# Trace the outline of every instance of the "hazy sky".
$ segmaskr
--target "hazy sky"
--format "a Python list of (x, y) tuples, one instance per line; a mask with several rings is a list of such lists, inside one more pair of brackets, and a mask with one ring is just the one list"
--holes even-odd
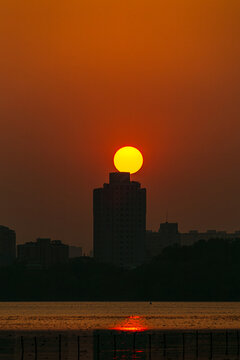
[(33, 240), (38, 236), (47, 236), (74, 244), (82, 244), (87, 251), (92, 245), (92, 190), (108, 180), (108, 173), (114, 170), (112, 160), (115, 150), (124, 145), (136, 146), (143, 152), (145, 162), (142, 170), (132, 177), (147, 188), (147, 228), (157, 230), (168, 209), (169, 221), (178, 221), (181, 231), (193, 229), (225, 229), (229, 231), (240, 229), (240, 137), (240, 0), (40, 0), (0, 0), (0, 116), (1, 128), (0, 157), (1, 165), (0, 188), (0, 223), (16, 229), (18, 242)]

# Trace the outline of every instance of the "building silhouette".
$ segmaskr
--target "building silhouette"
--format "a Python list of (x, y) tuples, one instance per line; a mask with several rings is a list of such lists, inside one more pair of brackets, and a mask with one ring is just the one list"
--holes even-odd
[(69, 245), (69, 258), (74, 258), (81, 257), (83, 256), (82, 251), (82, 247), (76, 246), (71, 245), (70, 247)]
[(141, 187), (140, 183), (130, 180), (130, 173), (123, 172), (109, 173), (109, 183), (104, 184), (102, 188), (94, 189), (93, 193), (94, 241), (94, 258), (99, 261), (104, 262), (111, 263), (118, 266), (130, 268), (137, 266), (143, 263), (145, 259), (145, 249), (146, 217), (146, 189)]
[(240, 238), (240, 231), (236, 231), (232, 233), (227, 233), (226, 231), (208, 230), (205, 232), (200, 232), (196, 230), (192, 230), (186, 233), (182, 233), (178, 231), (178, 223), (170, 223), (166, 222), (161, 224), (158, 232), (153, 231), (149, 230), (146, 231), (146, 242), (145, 246), (146, 250), (146, 260), (151, 260), (155, 256), (159, 255), (162, 251), (166, 247), (174, 245), (185, 246), (190, 246), (201, 240), (209, 241), (207, 240), (217, 239), (232, 240)]
[(211, 239), (221, 239), (230, 240), (239, 239), (240, 237), (240, 232), (239, 230), (232, 233), (229, 233), (225, 231), (209, 230), (205, 232), (200, 232), (197, 230), (190, 230), (189, 232), (180, 234), (180, 241), (182, 246), (186, 246), (191, 245), (198, 241), (203, 240), (207, 241)]
[(0, 266), (5, 266), (10, 265), (15, 261), (16, 257), (16, 234), (14, 230), (9, 229), (9, 228), (4, 226), (0, 226)]
[(64, 263), (68, 262), (69, 256), (69, 246), (64, 244), (59, 240), (53, 240), (52, 242), (50, 238), (38, 238), (36, 242), (26, 242), (25, 244), (21, 244), (17, 246), (17, 257), (19, 262), (24, 262), (30, 266), (35, 267), (48, 267), (57, 264)]
[(178, 223), (174, 223), (164, 222), (166, 223), (161, 223), (158, 232), (150, 231), (151, 230), (146, 231), (146, 260), (149, 260), (155, 256), (156, 256), (161, 253), (164, 248), (175, 244), (180, 244), (180, 236), (181, 236), (178, 230)]

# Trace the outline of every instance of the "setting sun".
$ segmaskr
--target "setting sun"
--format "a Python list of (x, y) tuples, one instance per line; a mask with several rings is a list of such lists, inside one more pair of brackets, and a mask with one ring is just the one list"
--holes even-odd
[(129, 146), (126, 146), (121, 148), (115, 153), (114, 158), (114, 164), (117, 170), (121, 172), (128, 172), (131, 174), (135, 173), (142, 167), (143, 161), (143, 157), (140, 151), (137, 149), (133, 147)]

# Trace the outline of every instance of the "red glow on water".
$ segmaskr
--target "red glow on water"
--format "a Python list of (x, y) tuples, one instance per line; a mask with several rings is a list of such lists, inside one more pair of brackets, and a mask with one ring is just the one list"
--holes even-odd
[(139, 332), (148, 330), (148, 328), (144, 322), (144, 319), (138, 316), (130, 316), (123, 321), (112, 328), (112, 330), (122, 331), (133, 332)]

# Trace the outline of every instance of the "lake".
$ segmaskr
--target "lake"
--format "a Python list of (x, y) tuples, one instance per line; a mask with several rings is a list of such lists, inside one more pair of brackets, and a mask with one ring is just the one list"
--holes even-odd
[(0, 303), (0, 360), (26, 359), (79, 360), (132, 360), (179, 359), (183, 360), (208, 359), (229, 359), (234, 360), (239, 358), (240, 350), (240, 303), (156, 302), (151, 303), (145, 302), (15, 302), (8, 303)]
[(147, 302), (4, 302), (0, 304), (0, 330), (18, 330), (22, 331), (43, 330), (85, 330), (112, 329), (123, 325), (127, 318), (132, 317), (132, 322), (134, 327), (134, 315), (136, 324), (149, 330), (170, 329), (232, 329), (239, 328), (240, 324), (240, 302), (217, 302), (153, 302), (151, 305)]

